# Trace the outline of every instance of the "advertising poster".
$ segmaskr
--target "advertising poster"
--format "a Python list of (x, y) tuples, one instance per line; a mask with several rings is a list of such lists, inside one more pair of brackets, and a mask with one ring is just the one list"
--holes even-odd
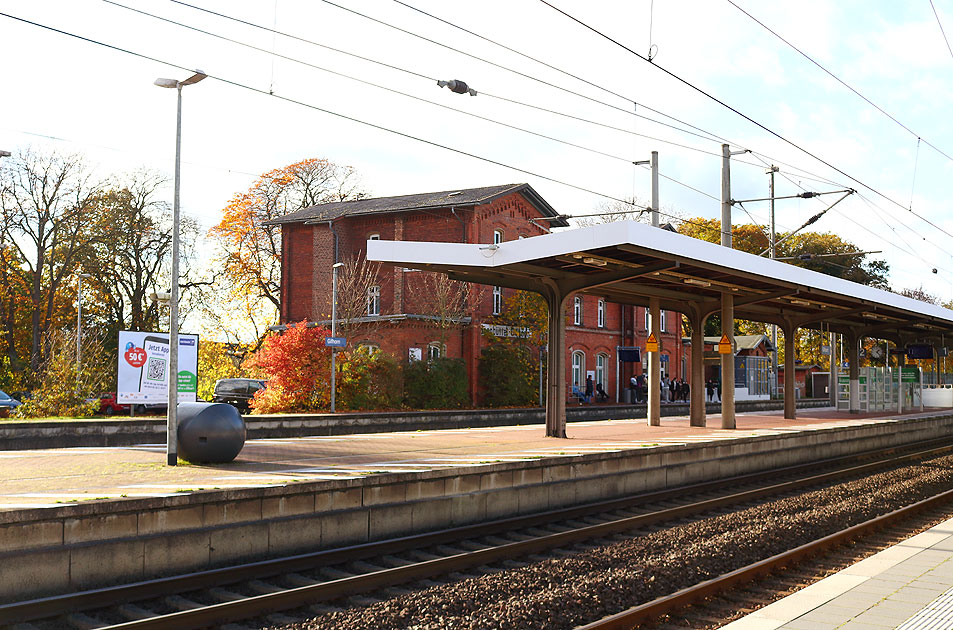
[[(168, 402), (169, 337), (167, 333), (119, 331), (117, 402), (121, 404), (136, 403), (162, 404)], [(198, 336), (193, 334), (179, 334), (178, 369), (178, 402), (195, 402), (197, 389)]]

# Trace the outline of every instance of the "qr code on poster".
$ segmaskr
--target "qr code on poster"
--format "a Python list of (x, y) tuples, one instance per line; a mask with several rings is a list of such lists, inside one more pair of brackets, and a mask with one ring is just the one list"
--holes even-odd
[(164, 381), (166, 377), (166, 362), (164, 359), (156, 357), (150, 357), (148, 361), (147, 368), (146, 379), (152, 381)]

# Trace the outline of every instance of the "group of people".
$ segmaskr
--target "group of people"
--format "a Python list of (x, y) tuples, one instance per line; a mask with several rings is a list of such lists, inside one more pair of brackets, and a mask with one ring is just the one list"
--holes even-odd
[[(687, 380), (679, 378), (670, 379), (667, 374), (662, 377), (660, 384), (660, 401), (665, 402), (690, 402), (690, 385)], [(630, 388), (633, 393), (633, 402), (638, 403), (647, 402), (648, 393), (648, 377), (643, 373), (630, 378)], [(707, 401), (721, 402), (721, 381), (709, 379), (706, 384)]]
[(581, 397), (582, 398), (581, 402), (591, 403), (594, 399), (598, 402), (606, 402), (609, 397), (601, 382), (594, 384), (593, 379), (591, 375), (587, 375), (585, 385), (585, 389)]

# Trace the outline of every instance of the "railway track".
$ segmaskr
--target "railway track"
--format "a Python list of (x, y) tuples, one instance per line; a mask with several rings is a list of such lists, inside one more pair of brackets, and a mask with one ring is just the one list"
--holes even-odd
[[(761, 473), (540, 514), (285, 558), (0, 606), (0, 625), (37, 630), (112, 628), (201, 628), (264, 618), (255, 626), (284, 623), (291, 619), (275, 612), (302, 608), (314, 615), (330, 610), (324, 603), (359, 598), (364, 594), (392, 594), (399, 585), (449, 575), (471, 575), (505, 569), (514, 559), (571, 549), (574, 545), (613, 540), (621, 535), (649, 531), (664, 524), (758, 503), (772, 497), (789, 495), (928, 458), (951, 454), (951, 444), (933, 442), (921, 445)], [(713, 594), (709, 586), (704, 585), (675, 594), (651, 610), (627, 611), (643, 620), (656, 619), (675, 607)], [(628, 628), (640, 622), (620, 617), (591, 628)], [(741, 573), (727, 576), (736, 583), (751, 577)], [(751, 576), (771, 570), (754, 566)], [(815, 552), (795, 549), (795, 555)]]

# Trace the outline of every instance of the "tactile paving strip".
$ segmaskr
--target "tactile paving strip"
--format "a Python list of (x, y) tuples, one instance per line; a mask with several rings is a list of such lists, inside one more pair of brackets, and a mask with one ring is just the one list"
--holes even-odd
[(953, 627), (953, 589), (950, 589), (935, 599), (918, 612), (896, 628), (896, 630), (948, 630)]

